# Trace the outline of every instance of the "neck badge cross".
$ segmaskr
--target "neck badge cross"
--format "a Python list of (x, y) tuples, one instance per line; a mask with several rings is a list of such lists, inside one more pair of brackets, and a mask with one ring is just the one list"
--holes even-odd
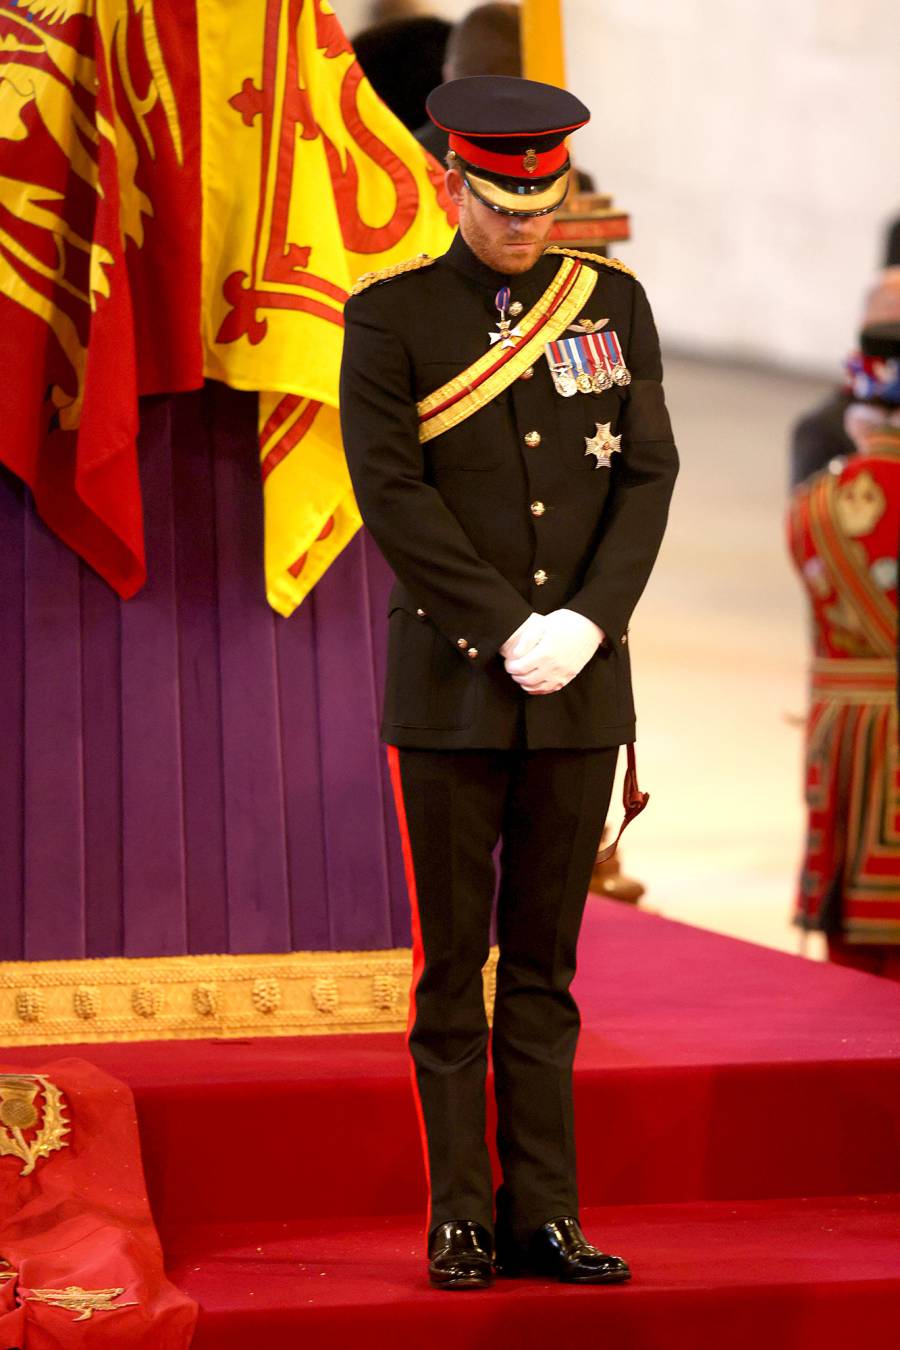
[(489, 333), (491, 346), (499, 342), (501, 346), (511, 348), (515, 346), (513, 339), (523, 337), (520, 326), (511, 329), (511, 320), (507, 317), (510, 305), (511, 292), (509, 287), (505, 286), (498, 291), (495, 298), (495, 303), (499, 313), (498, 327), (499, 331)]

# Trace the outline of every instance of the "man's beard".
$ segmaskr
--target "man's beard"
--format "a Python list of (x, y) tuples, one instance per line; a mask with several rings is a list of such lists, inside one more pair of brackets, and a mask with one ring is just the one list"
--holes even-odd
[[(501, 273), (516, 274), (531, 270), (543, 252), (545, 245), (545, 239), (535, 241), (525, 240), (511, 232), (507, 237), (498, 239), (482, 229), (477, 220), (470, 218), (465, 222), (464, 237), (469, 246), (479, 259), (494, 270)], [(505, 242), (522, 244), (531, 241), (531, 248), (506, 249), (502, 246)]]

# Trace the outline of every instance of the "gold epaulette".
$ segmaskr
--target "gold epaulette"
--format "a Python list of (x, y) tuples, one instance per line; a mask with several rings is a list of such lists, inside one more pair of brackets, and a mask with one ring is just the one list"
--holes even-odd
[(392, 265), (382, 269), (362, 274), (351, 289), (350, 295), (358, 295), (373, 285), (430, 265), (436, 260), (425, 252), (409, 259)]
[(580, 258), (595, 264), (605, 266), (623, 272), (636, 279), (636, 274), (626, 265), (616, 258), (607, 258), (585, 250), (566, 248), (561, 246), (551, 245), (544, 252), (558, 254)]

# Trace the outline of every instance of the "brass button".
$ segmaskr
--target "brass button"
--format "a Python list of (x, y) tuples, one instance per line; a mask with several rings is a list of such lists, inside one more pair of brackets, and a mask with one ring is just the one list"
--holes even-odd
[(473, 647), (468, 647), (467, 654), (468, 658), (473, 660), (477, 658), (479, 654), (477, 648)]
[(539, 586), (545, 584), (548, 579), (548, 575), (544, 569), (539, 569), (533, 573), (533, 577), (534, 583)]
[(468, 639), (462, 637), (457, 640), (457, 647), (461, 650), (466, 650), (468, 646)]
[(538, 447), (541, 443), (541, 436), (539, 432), (535, 430), (527, 432), (524, 436), (524, 440), (526, 445), (531, 448)]
[(416, 614), (419, 619), (423, 619), (427, 617), (426, 611), (421, 608), (417, 608)]
[(523, 306), (522, 302), (517, 301), (513, 301), (509, 306), (508, 312), (511, 317), (515, 318), (522, 314), (524, 306)]
[(520, 378), (524, 380), (530, 380), (534, 375), (534, 368), (530, 366), (524, 370), (521, 374)]
[(541, 501), (535, 501), (531, 503), (530, 508), (531, 514), (536, 517), (540, 517), (544, 514), (546, 509), (545, 504)]

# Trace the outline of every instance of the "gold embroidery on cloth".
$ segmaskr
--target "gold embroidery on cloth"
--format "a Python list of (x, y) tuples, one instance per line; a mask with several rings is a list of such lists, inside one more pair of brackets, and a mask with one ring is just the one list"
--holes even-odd
[[(6, 1046), (63, 1043), (258, 1036), (284, 1036), (403, 1030), (406, 1024), (405, 997), (413, 962), (409, 948), (354, 952), (332, 951), (255, 954), (212, 954), (135, 958), (120, 957), (0, 962), (0, 1042)], [(160, 1012), (149, 1018), (135, 1011), (134, 992), (146, 983), (165, 989)], [(23, 1022), (17, 1010), (17, 993), (38, 988), (45, 1001), (45, 1012), (39, 1022)], [(321, 979), (332, 980), (340, 999), (335, 1006), (331, 991), (323, 1000)], [(84, 1015), (88, 1005), (80, 995), (84, 989), (90, 990), (90, 1018)], [(498, 954), (494, 948), (488, 961), (495, 964)]]
[(809, 495), (809, 522), (813, 545), (834, 579), (837, 593), (857, 615), (874, 655), (889, 655), (896, 650), (897, 634), (897, 610), (874, 585), (866, 567), (837, 527), (835, 505), (836, 485), (834, 475), (826, 473), (814, 484)]
[(79, 1313), (74, 1321), (89, 1320), (95, 1312), (118, 1311), (128, 1307), (138, 1306), (138, 1301), (117, 1304), (113, 1302), (124, 1294), (124, 1286), (97, 1290), (88, 1290), (74, 1285), (61, 1289), (37, 1289), (26, 1295), (27, 1299)]
[[(0, 1075), (0, 1156), (14, 1155), (25, 1163), (19, 1175), (26, 1176), (33, 1171), (38, 1160), (68, 1145), (69, 1141), (62, 1137), (71, 1131), (63, 1115), (65, 1104), (60, 1090), (43, 1075)], [(38, 1093), (43, 1090), (44, 1103), (42, 1119), (35, 1103)], [(39, 1125), (38, 1134), (30, 1140), (26, 1138), (26, 1132)]]
[[(552, 282), (520, 324), (524, 334), (515, 351), (495, 373), (488, 376), (475, 388), (471, 384), (496, 362), (496, 353), (491, 350), (417, 404), (417, 411), (420, 419), (419, 440), (424, 443), (456, 426), (488, 403), (507, 387), (541, 355), (545, 343), (559, 335), (587, 302), (599, 277), (596, 272), (565, 259)], [(554, 303), (577, 269), (570, 291), (558, 305), (550, 319), (535, 332), (534, 327)], [(429, 413), (455, 395), (461, 395), (450, 406), (422, 421)]]
[(18, 1271), (12, 1268), (9, 1262), (0, 1257), (0, 1282), (17, 1279)]
[(886, 499), (884, 490), (868, 470), (862, 470), (858, 475), (840, 484), (835, 494), (835, 514), (839, 527), (845, 535), (855, 539), (870, 535), (886, 510)]

